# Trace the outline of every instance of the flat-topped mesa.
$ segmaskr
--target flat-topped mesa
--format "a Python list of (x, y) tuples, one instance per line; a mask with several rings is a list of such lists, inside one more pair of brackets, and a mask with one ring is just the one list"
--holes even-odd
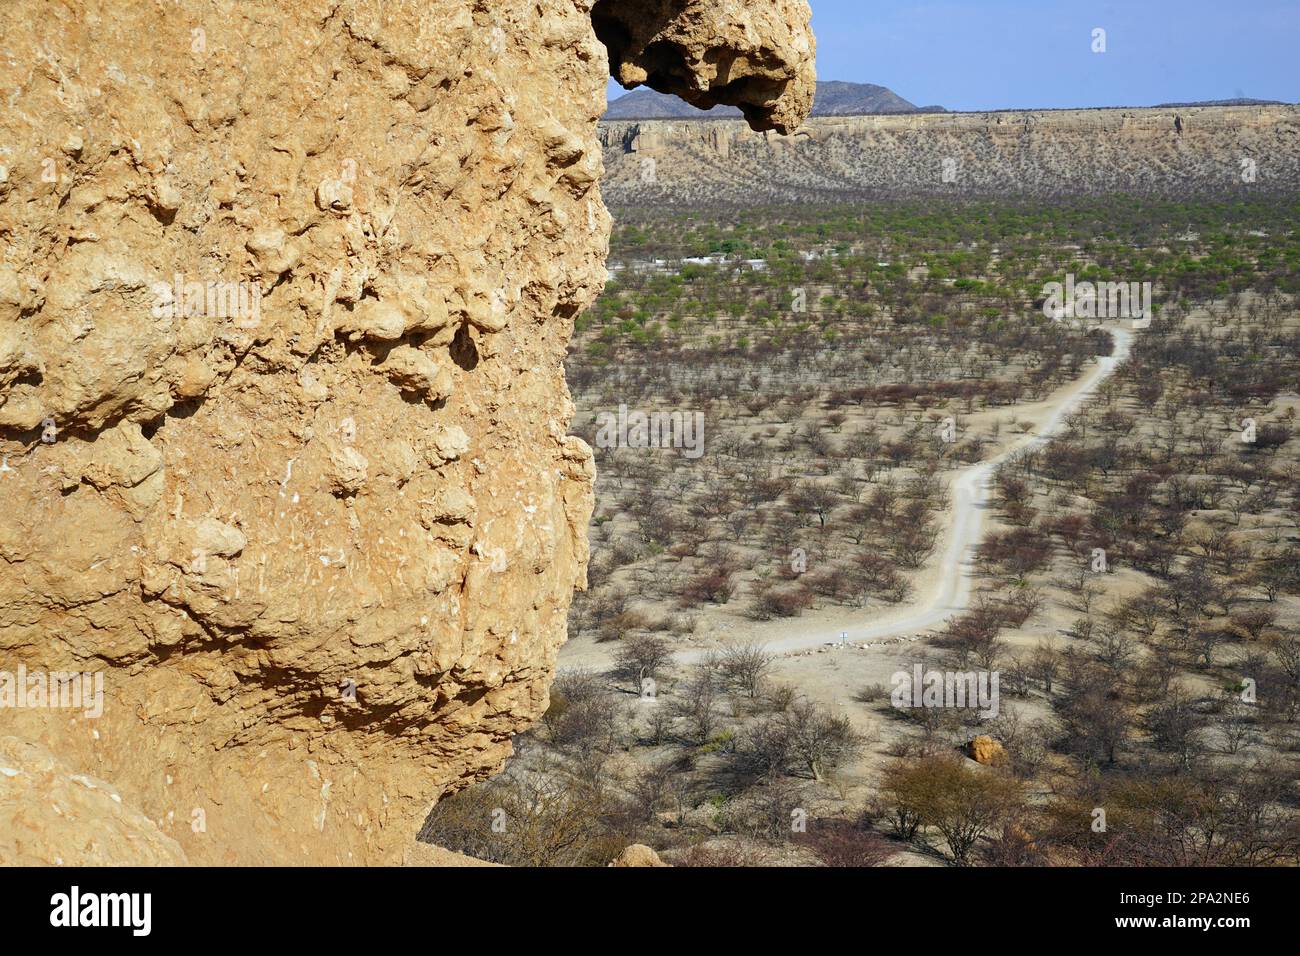
[(811, 13), (806, 0), (597, 0), (591, 15), (596, 32), (610, 52), (611, 75), (629, 90), (643, 84), (660, 92), (674, 94), (701, 110), (725, 103), (739, 108), (753, 129), (791, 133), (809, 115), (815, 92), (815, 43), (810, 26)]
[[(400, 861), (433, 801), (501, 769), (518, 734), (544, 713), (573, 589), (585, 584), (594, 467), (588, 446), (567, 434), (573, 410), (562, 367), (574, 319), (603, 289), (610, 220), (600, 196), (601, 152), (596, 133), (610, 70), (588, 0), (252, 0), (191, 3), (161, 16), (154, 0), (9, 1), (0, 5), (0, 88), (7, 92), (0, 123), (0, 423), (0, 695), (14, 696), (13, 675), (86, 674), (103, 699), (69, 708), (43, 694), (0, 709), (0, 863), (368, 863)], [(813, 57), (805, 3), (731, 0), (722, 4), (619, 4), (626, 15), (660, 10), (655, 35), (617, 44), (620, 71), (640, 63), (654, 82), (746, 106), (757, 124), (788, 129), (807, 114)], [(77, 813), (58, 814), (47, 798), (82, 788)], [(602, 35), (626, 20), (598, 3)]]
[[(1293, 145), (1300, 133), (1300, 105), (1245, 105), (811, 117), (789, 137), (754, 131), (739, 119), (664, 119), (604, 121), (599, 125), (606, 169), (601, 189), (610, 204), (668, 204), (851, 201), (892, 196), (1009, 195), (1036, 197), (1125, 194), (1176, 197), (1190, 195), (1233, 197), (1300, 193), (1300, 153)], [(649, 182), (640, 173), (645, 156), (657, 159), (657, 176)]]

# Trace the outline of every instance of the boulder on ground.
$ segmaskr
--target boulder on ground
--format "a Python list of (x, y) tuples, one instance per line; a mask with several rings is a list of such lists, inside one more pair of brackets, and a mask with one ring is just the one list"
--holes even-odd
[(980, 764), (988, 766), (1004, 766), (1008, 761), (1008, 756), (1004, 747), (1000, 742), (988, 735), (978, 735), (967, 744), (966, 751), (967, 755)]
[(613, 867), (666, 867), (670, 865), (663, 862), (652, 848), (641, 844), (633, 844), (624, 849), (608, 866)]

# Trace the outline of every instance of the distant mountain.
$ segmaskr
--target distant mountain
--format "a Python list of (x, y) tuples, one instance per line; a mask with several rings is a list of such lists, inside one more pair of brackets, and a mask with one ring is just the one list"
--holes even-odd
[(602, 118), (606, 120), (695, 118), (709, 117), (720, 118), (742, 115), (738, 109), (728, 106), (719, 106), (706, 111), (694, 108), (677, 97), (642, 88), (625, 94), (609, 102), (607, 110)]
[[(883, 86), (837, 81), (817, 82), (812, 116), (833, 116), (914, 113), (919, 111), (916, 106)], [(932, 111), (941, 108), (927, 107)]]
[[(818, 81), (812, 112), (812, 116), (833, 116), (943, 112), (943, 108), (935, 106), (919, 108), (883, 86), (839, 81)], [(733, 118), (742, 115), (735, 107), (719, 106), (707, 111), (697, 109), (674, 96), (647, 89), (639, 89), (612, 100), (603, 119), (607, 120), (650, 119)]]
[(1156, 108), (1183, 108), (1229, 106), (1267, 106), (1288, 105), (1281, 101), (1246, 98), (1232, 98), (1217, 100), (1158, 104)]

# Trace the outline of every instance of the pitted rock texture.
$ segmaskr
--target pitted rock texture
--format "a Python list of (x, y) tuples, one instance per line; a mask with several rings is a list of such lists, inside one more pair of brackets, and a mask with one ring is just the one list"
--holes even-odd
[[(586, 0), (337, 0), (85, 1), (74, 6), (15, 0), (0, 7), (0, 501), (0, 670), (104, 672), (104, 714), (36, 706), (0, 708), (0, 734), (39, 743), (69, 773), (109, 782), (126, 807), (157, 828), (157, 856), (206, 863), (397, 863), (434, 799), (497, 771), (519, 733), (543, 712), (573, 588), (584, 585), (593, 472), (590, 449), (566, 433), (572, 412), (561, 364), (574, 318), (602, 288), (609, 222), (597, 185), (603, 164), (596, 133), (609, 63)], [(674, 19), (666, 25), (681, 48), (716, 51), (695, 84), (783, 125), (797, 113), (772, 85), (783, 70), (796, 97), (812, 61), (786, 57), (799, 23), (769, 40), (754, 32), (803, 1), (754, 0), (752, 19)], [(60, 850), (0, 841), (0, 862), (45, 862)], [(76, 847), (97, 824), (85, 814), (81, 831), (51, 830)], [(619, 5), (628, 22), (656, 3)]]
[(721, 104), (736, 105), (754, 129), (790, 133), (809, 115), (815, 92), (815, 42), (810, 27), (811, 12), (805, 0), (780, 0), (774, 3), (754, 3), (743, 0), (596, 0), (592, 16), (598, 36), (609, 47), (613, 75), (628, 89), (645, 84), (661, 92), (674, 94), (702, 110)]

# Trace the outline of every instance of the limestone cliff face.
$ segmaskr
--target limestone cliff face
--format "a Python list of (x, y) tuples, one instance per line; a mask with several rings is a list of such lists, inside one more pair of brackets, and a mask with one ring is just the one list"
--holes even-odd
[[(0, 706), (0, 828), (0, 862), (381, 862), (398, 860), (433, 800), (499, 769), (516, 734), (543, 712), (572, 591), (584, 581), (593, 471), (590, 449), (566, 433), (572, 409), (560, 365), (574, 318), (602, 287), (609, 221), (598, 188), (603, 163), (596, 133), (610, 64), (587, 0), (209, 0), (87, 0), (74, 6), (18, 0), (0, 6), (0, 240), (0, 705), (18, 670), (102, 674), (103, 707)], [(688, 83), (695, 98), (741, 103), (757, 127), (786, 127), (802, 120), (813, 71), (805, 0), (697, 4), (601, 0), (601, 33), (622, 25), (613, 71), (669, 90)], [(128, 808), (112, 851), (80, 856), (99, 821), (69, 775), (83, 775)], [(79, 795), (80, 803), (45, 799), (55, 786)]]
[[(908, 195), (1018, 195), (1042, 197), (1115, 193), (1184, 197), (1195, 194), (1234, 195), (1291, 193), (1300, 188), (1300, 106), (1226, 107), (1031, 111), (812, 118), (787, 138), (753, 131), (736, 120), (650, 120), (601, 123), (600, 135), (606, 161), (605, 196), (611, 204), (792, 201), (811, 202)], [(647, 159), (654, 159), (655, 176), (645, 176)]]

